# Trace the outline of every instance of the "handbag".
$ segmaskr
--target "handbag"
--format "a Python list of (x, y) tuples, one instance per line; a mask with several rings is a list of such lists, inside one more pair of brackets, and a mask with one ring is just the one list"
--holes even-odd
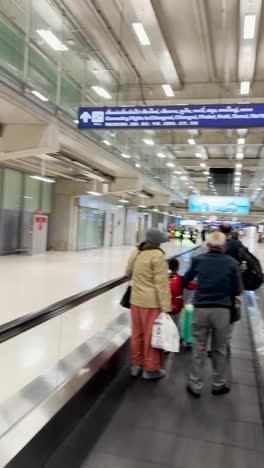
[(180, 339), (178, 329), (174, 322), (168, 313), (161, 313), (158, 318), (154, 321), (152, 329), (152, 333), (151, 344), (152, 348), (159, 349), (170, 352), (179, 352), (180, 344)]
[(130, 309), (130, 305), (131, 291), (131, 285), (129, 285), (126, 290), (120, 302), (120, 304), (122, 307)]
[(230, 323), (233, 323), (239, 321), (241, 318), (241, 302), (240, 298), (234, 297), (232, 301), (232, 303), (230, 311)]

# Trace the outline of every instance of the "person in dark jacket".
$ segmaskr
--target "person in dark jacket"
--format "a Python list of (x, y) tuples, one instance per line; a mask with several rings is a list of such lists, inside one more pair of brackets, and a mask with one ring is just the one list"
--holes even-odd
[(193, 343), (192, 366), (187, 391), (194, 397), (199, 398), (203, 387), (203, 378), (202, 373), (209, 335), (212, 334), (212, 358), (213, 370), (212, 391), (213, 395), (217, 395), (228, 393), (230, 389), (225, 380), (226, 360), (226, 345), (230, 329), (230, 309), (232, 304), (233, 298), (240, 295), (242, 291), (241, 277), (237, 261), (225, 254), (225, 246), (226, 240), (224, 234), (217, 231), (212, 233), (208, 237), (208, 242), (209, 252), (193, 258), (189, 269), (184, 276), (183, 282), (184, 288), (195, 278), (197, 278), (197, 286), (195, 292), (192, 334), (193, 338)]
[[(236, 260), (240, 263), (241, 263), (240, 254), (240, 249), (244, 247), (243, 246), (242, 242), (238, 239), (238, 233), (233, 232), (232, 226), (228, 223), (222, 223), (219, 230), (225, 235), (226, 239), (226, 249), (225, 253), (230, 256)], [(233, 326), (234, 325), (230, 326), (230, 330), (227, 342), (227, 349), (228, 355), (231, 355), (231, 345), (233, 330)], [(211, 351), (208, 352), (209, 357), (211, 357)]]
[(243, 245), (239, 239), (232, 236), (233, 232), (232, 226), (228, 223), (222, 223), (220, 226), (219, 230), (225, 235), (226, 239), (226, 255), (228, 255), (234, 258), (238, 261), (240, 261), (239, 257), (239, 253), (240, 249)]

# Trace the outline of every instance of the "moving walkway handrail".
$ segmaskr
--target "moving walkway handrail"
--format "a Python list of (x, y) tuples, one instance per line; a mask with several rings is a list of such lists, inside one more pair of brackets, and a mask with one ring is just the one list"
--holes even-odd
[[(28, 314), (4, 324), (0, 326), (0, 343), (2, 343), (56, 317), (74, 308), (79, 305), (92, 299), (128, 281), (128, 276), (122, 276), (101, 284), (87, 291), (80, 292), (53, 304), (37, 312)], [(171, 256), (170, 258), (177, 258), (187, 254), (201, 247), (202, 243), (189, 249), (182, 253)]]

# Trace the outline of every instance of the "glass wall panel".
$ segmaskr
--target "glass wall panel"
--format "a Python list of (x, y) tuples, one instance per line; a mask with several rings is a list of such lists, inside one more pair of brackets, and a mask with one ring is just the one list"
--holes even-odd
[(82, 250), (99, 247), (103, 246), (104, 232), (104, 221), (105, 215), (103, 211), (91, 208), (87, 208), (79, 207), (79, 219), (78, 234), (77, 249)]
[(22, 205), (22, 198), (23, 178), (23, 174), (14, 170), (8, 169), (4, 169), (3, 188), (3, 203), (2, 205), (3, 209), (16, 210), (20, 210)]
[(67, 112), (76, 118), (78, 111), (79, 106), (80, 108), (81, 102), (81, 88), (70, 79), (68, 78), (62, 77), (61, 90), (61, 107)]
[(15, 252), (19, 247), (20, 224), (21, 220), (22, 195), (23, 185), (23, 174), (13, 170), (4, 169), (3, 180), (3, 195), (1, 215), (0, 238), (0, 251), (3, 253), (8, 253)]
[(50, 214), (52, 210), (52, 204), (53, 188), (53, 184), (42, 182), (41, 185), (41, 210), (46, 214)]
[(56, 50), (43, 38), (38, 31), (49, 31), (59, 40), (63, 43), (63, 18), (58, 8), (49, 1), (45, 0), (32, 0), (31, 25), (31, 29), (30, 34), (31, 42), (35, 44), (43, 53), (57, 65), (60, 57), (60, 52)]
[(33, 179), (28, 175), (26, 175), (25, 178), (24, 202), (24, 210), (27, 211), (33, 212), (39, 209), (40, 205), (40, 181)]
[(27, 18), (27, 9), (29, 0), (0, 0), (0, 11), (3, 15), (5, 17), (22, 32), (26, 32)]
[(7, 23), (4, 17), (0, 16), (0, 64), (12, 73), (19, 76), (23, 74), (24, 66), (24, 52), (25, 48), (24, 41), (25, 39), (23, 33), (19, 31), (16, 27), (11, 25)]
[(37, 50), (34, 46), (30, 46), (29, 55), (29, 71), (28, 73), (29, 79), (33, 86), (39, 91), (44, 93), (48, 99), (54, 102), (56, 101), (57, 79), (57, 65), (50, 60), (41, 52)]

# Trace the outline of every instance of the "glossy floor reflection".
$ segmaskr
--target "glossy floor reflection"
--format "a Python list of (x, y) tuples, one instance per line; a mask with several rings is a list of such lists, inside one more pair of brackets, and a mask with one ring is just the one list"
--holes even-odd
[[(25, 256), (8, 256), (0, 258), (0, 274), (1, 280), (0, 289), (1, 303), (0, 324), (4, 323), (29, 313), (37, 311), (71, 295), (91, 288), (101, 283), (115, 278), (124, 274), (127, 260), (133, 247), (129, 246), (116, 247), (79, 252), (49, 252), (44, 255), (38, 255), (33, 257)], [(165, 251), (168, 256), (190, 249), (194, 245), (185, 240), (182, 247), (178, 241), (173, 240), (163, 246)]]
[[(211, 396), (211, 361), (206, 359), (206, 384), (201, 400), (194, 400), (184, 391), (190, 366), (190, 353), (184, 352), (178, 355), (169, 355), (166, 366), (168, 374), (167, 378), (158, 382), (147, 382), (140, 379), (134, 380), (128, 378), (125, 390), (120, 394), (121, 382), (117, 383), (114, 389), (110, 390), (101, 403), (103, 414), (112, 411), (112, 416), (104, 419), (105, 423), (91, 453), (87, 455), (87, 439), (92, 428), (84, 424), (75, 430), (46, 468), (164, 468), (250, 468), (259, 468), (263, 467), (264, 449), (263, 428), (261, 418), (253, 357), (247, 321), (243, 319), (235, 328), (232, 345), (232, 355), (228, 371), (228, 378), (232, 386), (231, 394), (219, 397)], [(93, 416), (94, 421), (98, 416), (96, 409)]]

